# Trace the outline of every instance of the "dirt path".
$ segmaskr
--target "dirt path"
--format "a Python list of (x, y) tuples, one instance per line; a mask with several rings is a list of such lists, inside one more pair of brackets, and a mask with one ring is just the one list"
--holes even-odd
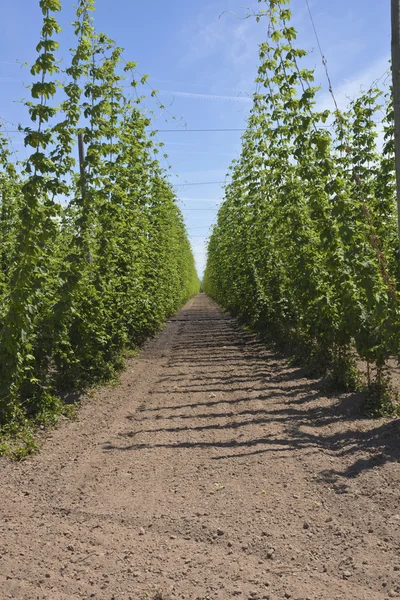
[(199, 295), (168, 323), (163, 332), (147, 346), (139, 358), (130, 360), (118, 387), (100, 390), (82, 408), (77, 419), (50, 433), (40, 453), (22, 464), (0, 463), (0, 598), (64, 600), (75, 598), (117, 600), (152, 598), (158, 589), (165, 598), (224, 600), (236, 597), (240, 599), (380, 600), (400, 596), (400, 479), (398, 422), (358, 420), (353, 412), (358, 398), (345, 395), (326, 398), (314, 383), (263, 348), (204, 296)]

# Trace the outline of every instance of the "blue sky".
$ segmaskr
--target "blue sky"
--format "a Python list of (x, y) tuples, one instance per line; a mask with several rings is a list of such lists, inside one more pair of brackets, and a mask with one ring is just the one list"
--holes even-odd
[[(182, 131), (185, 123), (187, 129), (243, 129), (250, 107), (258, 60), (258, 45), (265, 37), (266, 21), (257, 24), (253, 19), (240, 20), (226, 10), (243, 16), (246, 12), (242, 5), (256, 10), (263, 6), (254, 0), (154, 0), (150, 3), (131, 0), (97, 0), (96, 25), (125, 48), (125, 57), (138, 62), (140, 72), (150, 74), (149, 84), (160, 91), (160, 96), (179, 121), (165, 121), (165, 114), (155, 122), (159, 129), (180, 129), (180, 132), (159, 132), (158, 139), (164, 142), (172, 169), (171, 174), (185, 218), (200, 275), (204, 269), (207, 238), (223, 195), (222, 184), (208, 182), (224, 182), (231, 161), (240, 153), (240, 132)], [(390, 51), (390, 0), (309, 0), (336, 94), (342, 105), (357, 94), (361, 86), (367, 87), (387, 70)], [(22, 85), (29, 80), (26, 68), (22, 68), (15, 61), (33, 62), (41, 24), (41, 14), (36, 0), (20, 0), (3, 4), (0, 43), (0, 113), (7, 129), (15, 129), (9, 122), (27, 124), (27, 111), (18, 100), (29, 94)], [(321, 106), (332, 107), (305, 0), (292, 0), (293, 22), (299, 33), (298, 43), (311, 53), (307, 59), (307, 65), (316, 67), (317, 83), (323, 87), (319, 100)], [(63, 0), (63, 12), (59, 20), (63, 27), (62, 41), (65, 57), (72, 39), (69, 23), (73, 18), (72, 0)], [(13, 146), (25, 156), (20, 134), (9, 133)], [(201, 185), (184, 185), (187, 181)]]

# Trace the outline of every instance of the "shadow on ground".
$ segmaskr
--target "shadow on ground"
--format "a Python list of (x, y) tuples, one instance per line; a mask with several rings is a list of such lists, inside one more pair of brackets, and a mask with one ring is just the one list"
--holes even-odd
[[(132, 426), (119, 434), (127, 445), (110, 442), (104, 445), (105, 450), (130, 452), (161, 448), (213, 450), (204, 460), (243, 459), (249, 456), (280, 452), (300, 452), (311, 449), (318, 450), (337, 456), (355, 458), (344, 471), (326, 471), (319, 476), (329, 482), (339, 477), (354, 478), (362, 472), (387, 462), (400, 460), (400, 420), (370, 421), (360, 417), (361, 394), (326, 395), (322, 390), (320, 381), (305, 379), (303, 369), (291, 367), (277, 355), (267, 349), (251, 334), (240, 328), (235, 320), (228, 318), (216, 309), (180, 317), (178, 340), (172, 349), (168, 366), (142, 407), (126, 419)], [(205, 431), (214, 434), (208, 439), (202, 439)], [(162, 433), (162, 442), (156, 439)], [(192, 439), (198, 433), (200, 439)]]

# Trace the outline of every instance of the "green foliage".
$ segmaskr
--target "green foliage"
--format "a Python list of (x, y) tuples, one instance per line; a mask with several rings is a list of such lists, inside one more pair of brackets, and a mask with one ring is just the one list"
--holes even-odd
[(392, 417), (399, 414), (399, 403), (398, 392), (396, 392), (391, 384), (388, 376), (386, 376), (377, 378), (369, 385), (366, 397), (365, 406), (366, 412), (373, 417)]
[[(398, 252), (396, 217), (393, 141), (393, 117), (391, 93), (384, 98), (379, 90), (371, 89), (352, 102), (346, 112), (317, 111), (313, 71), (300, 67), (304, 51), (295, 47), (296, 32), (289, 24), (290, 12), (280, 0), (266, 0), (270, 24), (268, 38), (260, 47), (260, 60), (254, 104), (243, 140), (241, 156), (231, 167), (231, 180), (209, 243), (207, 267), (203, 283), (205, 291), (225, 308), (287, 346), (307, 364), (326, 374), (329, 380), (344, 389), (358, 388), (360, 379), (355, 366), (354, 352), (377, 367), (376, 381), (369, 384), (382, 391), (385, 386), (375, 385), (388, 358), (399, 353)], [(377, 149), (376, 111), (383, 108), (377, 103), (385, 101), (385, 144), (382, 154)]]
[[(57, 56), (60, 27), (54, 15), (62, 9), (59, 0), (40, 0), (43, 22), (37, 58), (30, 72), (39, 79), (31, 86), (31, 100), (26, 103), (33, 125), (25, 129), (25, 144), (32, 152), (23, 164), (14, 164), (5, 139), (0, 137), (0, 422), (14, 438), (20, 424), (28, 431), (26, 423), (49, 423), (64, 409), (57, 392), (78, 389), (114, 377), (126, 354), (159, 328), (163, 321), (200, 289), (192, 252), (171, 185), (156, 158), (158, 147), (148, 130), (150, 120), (141, 106), (142, 98), (125, 96), (125, 77), (134, 79), (136, 63), (124, 61), (121, 48), (104, 34), (95, 31), (92, 15), (95, 0), (79, 0), (74, 25), (76, 43), (60, 83), (56, 78), (63, 69)], [(84, 141), (86, 154), (80, 164), (77, 159), (78, 136)]]
[(24, 459), (37, 450), (38, 446), (36, 437), (30, 425), (26, 423), (18, 423), (18, 427), (0, 427), (0, 456), (4, 456), (11, 459), (19, 461)]

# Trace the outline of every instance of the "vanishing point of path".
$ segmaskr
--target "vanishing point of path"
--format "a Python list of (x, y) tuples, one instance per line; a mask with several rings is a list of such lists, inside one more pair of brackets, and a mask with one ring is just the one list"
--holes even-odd
[(400, 506), (399, 427), (397, 421), (370, 421), (357, 418), (357, 395), (324, 396), (316, 381), (305, 379), (298, 368), (290, 366), (256, 341), (202, 294), (190, 301), (145, 348), (138, 358), (130, 359), (117, 387), (102, 388), (84, 402), (77, 419), (45, 435), (40, 453), (21, 464), (0, 461), (0, 599), (63, 600), (79, 598), (101, 600), (141, 600), (145, 598), (204, 599), (381, 600), (400, 596)]

